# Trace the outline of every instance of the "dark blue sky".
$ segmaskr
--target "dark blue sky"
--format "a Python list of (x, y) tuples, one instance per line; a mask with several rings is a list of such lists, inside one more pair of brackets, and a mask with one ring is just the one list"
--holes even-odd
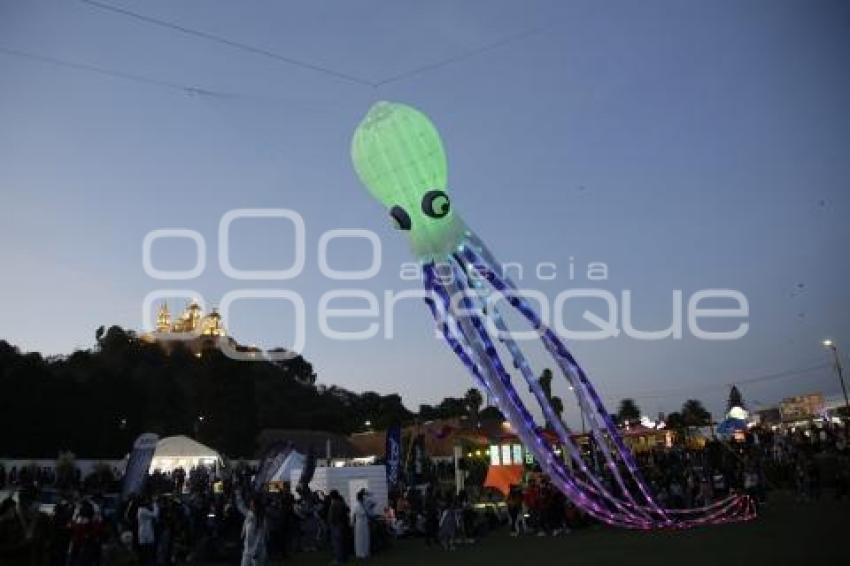
[[(28, 349), (60, 354), (91, 345), (97, 325), (115, 323), (138, 329), (144, 295), (158, 287), (191, 287), (215, 305), (224, 293), (244, 286), (285, 288), (303, 294), (309, 327), (305, 352), (323, 381), (358, 390), (399, 391), (410, 407), (464, 391), (472, 382), (434, 335), (426, 308), (414, 302), (398, 307), (396, 340), (338, 343), (320, 337), (315, 310), (322, 292), (353, 285), (325, 280), (318, 272), (315, 250), (321, 233), (338, 227), (375, 230), (383, 242), (383, 270), (360, 286), (378, 295), (419, 285), (398, 279), (399, 264), (411, 259), (405, 242), (356, 180), (349, 159), (349, 141), (356, 124), (372, 103), (383, 98), (413, 104), (432, 116), (446, 143), (453, 205), (505, 261), (554, 262), (560, 267), (555, 282), (525, 281), (553, 297), (564, 289), (594, 285), (581, 274), (589, 261), (606, 262), (611, 277), (601, 285), (615, 294), (632, 289), (636, 324), (643, 329), (669, 325), (672, 289), (737, 288), (750, 299), (750, 333), (736, 342), (675, 341), (643, 342), (626, 337), (572, 345), (605, 396), (613, 400), (632, 394), (647, 413), (673, 410), (692, 395), (719, 411), (732, 381), (829, 362), (818, 342), (827, 334), (850, 349), (847, 253), (850, 163), (850, 4), (824, 1), (606, 2), (301, 2), (115, 1), (117, 6), (238, 41), (373, 83), (536, 30), (471, 56), (374, 88), (166, 29), (79, 2), (0, 0), (0, 47), (226, 94), (200, 95), (0, 53), (0, 314), (0, 337)], [(230, 208), (281, 207), (296, 210), (306, 219), (308, 261), (303, 275), (287, 283), (235, 282), (221, 275), (216, 261), (218, 220)], [(150, 229), (175, 227), (197, 229), (208, 241), (207, 271), (197, 281), (162, 283), (146, 277), (141, 264), (142, 239)], [(291, 232), (284, 224), (260, 222), (235, 229), (231, 252), (242, 268), (280, 267), (292, 257)], [(243, 342), (271, 346), (291, 340), (290, 313), (282, 304), (245, 304), (227, 322), (232, 333)], [(828, 368), (741, 387), (746, 398), (767, 404), (785, 395), (820, 390), (833, 395), (839, 386)], [(158, 267), (178, 269), (192, 262), (191, 245), (174, 242), (154, 249)], [(331, 255), (335, 266), (353, 268), (369, 261), (364, 245), (342, 242)], [(572, 256), (578, 272), (574, 281), (566, 273)]]

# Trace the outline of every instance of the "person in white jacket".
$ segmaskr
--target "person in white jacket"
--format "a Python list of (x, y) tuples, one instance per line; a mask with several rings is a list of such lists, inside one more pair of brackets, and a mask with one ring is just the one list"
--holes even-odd
[(267, 540), (268, 532), (264, 506), (260, 495), (256, 494), (251, 498), (247, 508), (242, 499), (240, 492), (236, 494), (236, 506), (245, 517), (242, 529), (243, 550), (241, 566), (265, 566), (267, 558)]
[(365, 489), (361, 489), (357, 494), (353, 512), (354, 539), (355, 545), (355, 556), (360, 559), (368, 558), (370, 551), (370, 537), (369, 524), (370, 514), (367, 508), (367, 504), (366, 497), (367, 493)]

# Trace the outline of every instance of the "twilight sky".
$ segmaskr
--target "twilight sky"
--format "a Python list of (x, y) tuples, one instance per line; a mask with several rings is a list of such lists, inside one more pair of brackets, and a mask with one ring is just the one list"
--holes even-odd
[[(145, 294), (160, 288), (191, 289), (213, 306), (230, 290), (268, 288), (295, 291), (305, 299), (307, 328), (305, 353), (323, 381), (362, 391), (400, 392), (410, 408), (464, 391), (473, 382), (435, 336), (426, 307), (412, 300), (397, 305), (392, 342), (379, 337), (356, 343), (322, 338), (316, 316), (321, 295), (335, 289), (360, 288), (383, 300), (384, 293), (420, 287), (399, 277), (400, 264), (411, 260), (404, 236), (393, 231), (384, 211), (361, 187), (350, 164), (349, 144), (355, 125), (373, 102), (384, 99), (412, 104), (432, 116), (446, 143), (453, 205), (503, 259), (526, 267), (521, 286), (544, 291), (551, 301), (565, 289), (591, 287), (632, 292), (634, 326), (653, 330), (670, 325), (673, 290), (737, 289), (750, 300), (749, 333), (738, 341), (708, 342), (693, 337), (647, 342), (625, 336), (571, 345), (613, 410), (622, 396), (634, 396), (647, 414), (673, 410), (694, 395), (719, 412), (731, 383), (768, 377), (740, 387), (755, 408), (795, 393), (840, 391), (819, 341), (828, 335), (850, 350), (847, 256), (850, 164), (850, 5), (842, 1), (436, 2), (242, 2), (105, 0), (118, 7), (272, 52), (277, 58), (216, 43), (81, 1), (0, 0), (0, 338), (24, 348), (59, 354), (90, 346), (101, 323), (139, 328)], [(218, 266), (218, 222), (228, 209), (290, 208), (305, 218), (307, 263), (301, 276), (289, 281), (237, 281), (224, 276)], [(382, 270), (369, 281), (330, 281), (319, 273), (316, 251), (321, 233), (338, 228), (372, 229), (382, 241)], [(185, 228), (199, 231), (207, 242), (206, 271), (192, 281), (155, 281), (142, 268), (142, 241), (150, 229)], [(281, 220), (235, 222), (230, 243), (233, 264), (242, 269), (283, 268), (293, 259), (292, 228)], [(279, 302), (242, 302), (225, 322), (239, 341), (271, 347), (293, 341), (292, 309)], [(188, 269), (194, 262), (193, 245), (185, 239), (156, 243), (153, 263), (161, 269)], [(364, 241), (335, 241), (329, 261), (336, 269), (363, 269), (371, 257)], [(581, 311), (605, 312), (599, 301), (589, 300), (566, 309), (568, 325), (589, 330)], [(533, 275), (539, 261), (557, 264), (556, 280), (540, 281)], [(607, 281), (587, 281), (588, 262), (608, 264)], [(768, 376), (821, 365), (820, 369), (774, 378)], [(45, 57), (89, 68), (60, 65), (31, 57)], [(350, 321), (341, 327), (362, 328), (367, 321)]]

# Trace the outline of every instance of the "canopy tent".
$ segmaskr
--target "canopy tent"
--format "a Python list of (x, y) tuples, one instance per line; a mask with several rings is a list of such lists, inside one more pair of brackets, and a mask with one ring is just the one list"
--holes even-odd
[(737, 431), (746, 431), (748, 427), (745, 420), (728, 417), (720, 422), (717, 427), (717, 434), (721, 436), (726, 437), (733, 435)]
[(491, 465), (488, 469), (484, 483), (484, 487), (490, 487), (496, 489), (505, 495), (509, 494), (511, 486), (518, 485), (522, 483), (524, 468), (522, 465)]
[(187, 471), (200, 465), (211, 466), (218, 466), (221, 462), (221, 458), (217, 451), (183, 435), (164, 438), (158, 441), (149, 469), (150, 473), (157, 470), (164, 472), (170, 472), (179, 467)]
[(733, 406), (728, 412), (725, 419), (718, 424), (717, 429), (717, 434), (726, 437), (731, 436), (737, 431), (743, 431), (747, 430), (747, 420), (749, 415), (747, 411), (741, 407), (737, 406)]

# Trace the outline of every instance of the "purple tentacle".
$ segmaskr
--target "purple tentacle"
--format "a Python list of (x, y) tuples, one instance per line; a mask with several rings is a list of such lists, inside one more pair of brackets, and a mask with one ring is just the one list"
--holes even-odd
[[(462, 258), (456, 258), (462, 264), (469, 264), (488, 280), (498, 292), (509, 295), (509, 302), (541, 333), (543, 344), (556, 361), (575, 391), (582, 409), (590, 416), (592, 430), (599, 446), (604, 446), (604, 438), (599, 439), (599, 425), (606, 431), (620, 457), (648, 505), (649, 509), (663, 517), (658, 526), (671, 526), (671, 520), (668, 515), (681, 516), (702, 514), (701, 517), (678, 521), (675, 526), (680, 528), (713, 522), (723, 522), (729, 520), (745, 520), (755, 516), (754, 504), (748, 497), (733, 495), (715, 504), (698, 509), (667, 510), (660, 507), (652, 496), (631, 452), (624, 444), (611, 418), (585, 373), (559, 338), (540, 319), (523, 299), (515, 294), (516, 288), (510, 280), (501, 278), (497, 273), (499, 265), (484, 244), (473, 233), (468, 233), (468, 241), (458, 249)], [(634, 502), (628, 489), (620, 482), (621, 488), (631, 501), (622, 503), (630, 508), (645, 509)], [(617, 471), (616, 461), (607, 452), (606, 459), (613, 472)], [(524, 360), (511, 346), (507, 344), (515, 360)], [(477, 254), (472, 245), (480, 249), (481, 255)], [(486, 272), (481, 269), (482, 265), (490, 269)], [(594, 411), (585, 411), (589, 404)], [(521, 366), (524, 376), (529, 372)]]
[[(510, 335), (501, 314), (495, 305), (491, 305), (488, 311), (501, 335), (499, 339), (506, 347), (514, 360), (514, 367), (518, 368), (548, 421), (552, 426), (561, 443), (566, 448), (569, 455), (587, 480), (577, 479), (579, 485), (611, 503), (616, 510), (629, 516), (636, 516), (642, 519), (652, 520), (646, 509), (638, 504), (626, 488), (615, 467), (613, 471), (621, 489), (629, 501), (622, 501), (610, 493), (590, 471), (587, 466), (564, 423), (558, 418), (553, 409), (522, 351)], [(471, 288), (480, 289), (480, 283), (470, 278), (463, 267), (464, 263), (461, 258), (454, 256), (457, 263), (454, 272), (457, 279), (462, 280)], [(612, 457), (603, 443), (602, 447), (607, 455), (608, 461), (612, 461)]]
[[(559, 365), (565, 376), (570, 381), (577, 395), (581, 396), (586, 406), (589, 406), (595, 410), (589, 412), (588, 417), (601, 425), (614, 445), (618, 453), (638, 487), (645, 500), (654, 511), (665, 517), (664, 512), (651, 495), (631, 453), (625, 446), (610, 416), (583, 371), (554, 332), (544, 325), (534, 310), (503, 281), (493, 267), (484, 272), (478, 271), (486, 277), (496, 290), (509, 296), (508, 302), (527, 318), (534, 328), (541, 332), (544, 345)], [(463, 246), (461, 253), (466, 261), (478, 269), (486, 263), (470, 246)], [(616, 476), (618, 469), (615, 460), (609, 460), (609, 467)], [(604, 447), (604, 438), (597, 437), (597, 445)], [(628, 493), (628, 488), (621, 484), (622, 489)], [(577, 374), (578, 380), (570, 379)], [(597, 428), (595, 436), (601, 435)]]
[[(591, 493), (588, 493), (577, 486), (568, 469), (557, 457), (537, 431), (531, 416), (527, 411), (510, 383), (509, 376), (496, 374), (497, 369), (493, 368), (493, 358), (488, 356), (488, 360), (478, 360), (487, 371), (483, 373), (464, 346), (474, 334), (467, 328), (464, 332), (463, 321), (454, 320), (451, 314), (451, 301), (449, 292), (436, 280), (433, 265), (429, 264), (423, 267), (423, 280), (426, 290), (440, 299), (445, 314), (440, 311), (432, 297), (425, 299), (429, 306), (447, 343), (478, 382), (486, 383), (500, 407), (513, 423), (520, 438), (535, 455), (538, 461), (553, 481), (566, 495), (587, 512), (601, 521), (616, 526), (647, 529), (653, 527), (649, 521), (634, 521), (631, 517), (614, 514)], [(458, 330), (452, 330), (452, 322)]]

